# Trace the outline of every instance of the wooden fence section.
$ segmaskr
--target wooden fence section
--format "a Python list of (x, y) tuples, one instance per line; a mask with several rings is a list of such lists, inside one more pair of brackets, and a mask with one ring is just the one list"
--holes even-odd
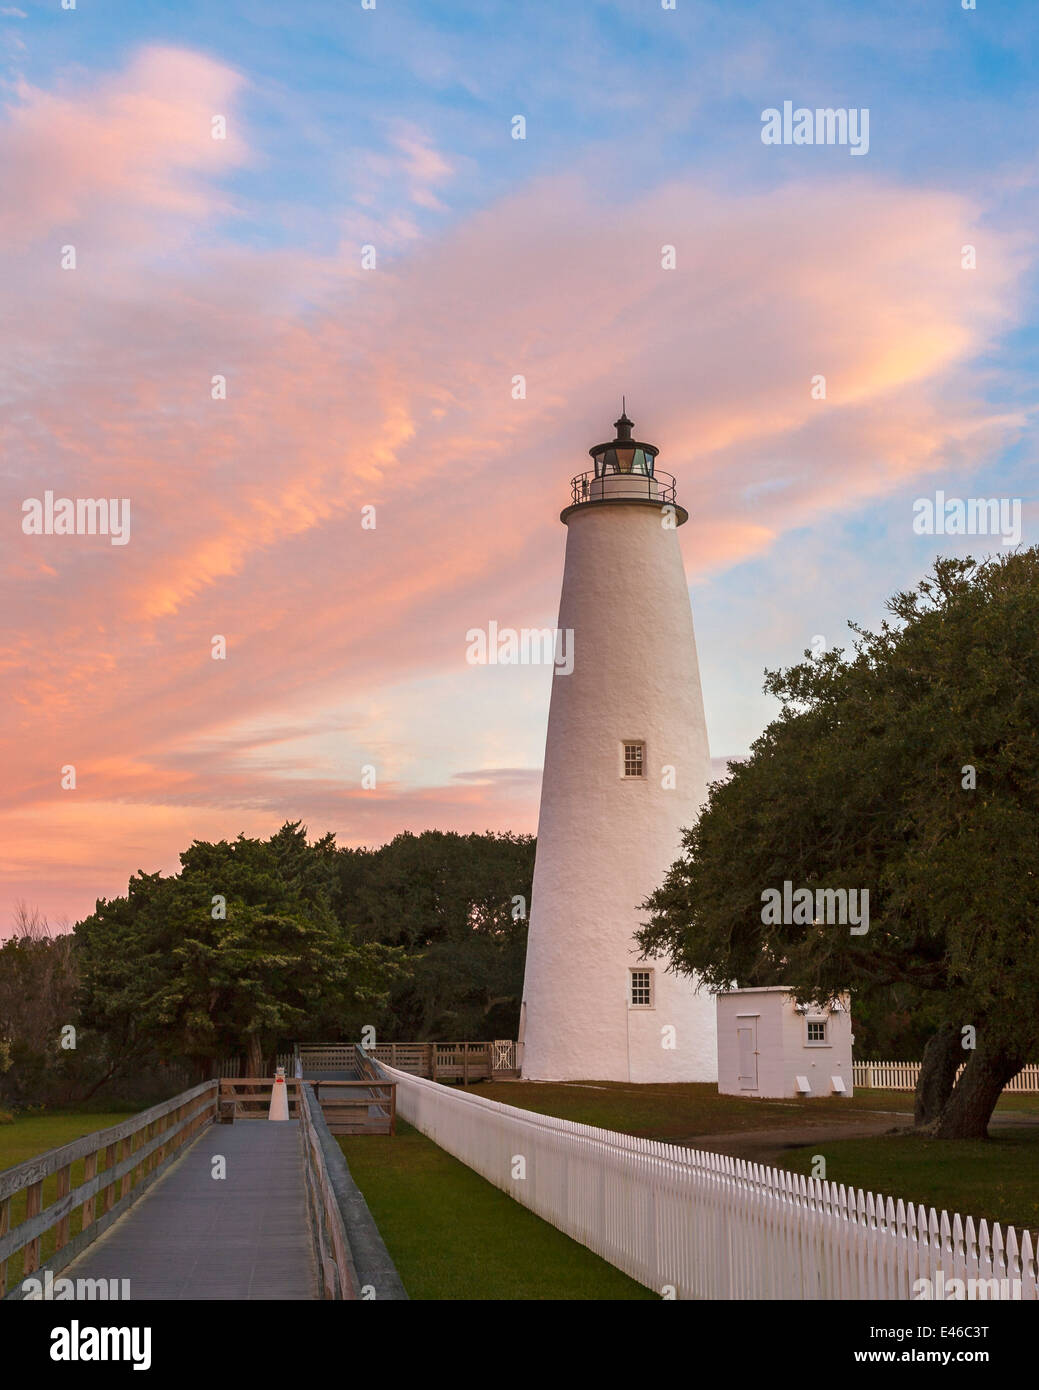
[(661, 1295), (684, 1299), (905, 1300), (924, 1293), (915, 1282), (929, 1278), (933, 1297), (940, 1271), (945, 1279), (1010, 1281), (1003, 1286), (983, 1285), (977, 1296), (1037, 1298), (1037, 1270), (1031, 1235), (948, 1214), (725, 1156), (628, 1136), (526, 1111), (376, 1064), (381, 1074), (398, 1082), (400, 1114), (437, 1144), (550, 1223)]
[[(214, 1059), (209, 1065), (209, 1079), (239, 1079), (242, 1068), (242, 1059), (239, 1057)], [(165, 1074), (173, 1085), (179, 1083), (186, 1088), (191, 1081), (191, 1074), (186, 1067), (178, 1064), (171, 1064), (167, 1066)], [(283, 1066), (287, 1077), (292, 1075), (294, 1070), (294, 1052), (277, 1053), (275, 1060), (275, 1068)]]
[[(436, 1080), (468, 1082), (516, 1075), (516, 1045), (511, 1039), (481, 1042), (400, 1042), (380, 1044), (367, 1050), (370, 1055), (402, 1071)], [(297, 1049), (306, 1077), (319, 1077), (323, 1073), (351, 1071), (356, 1065), (357, 1046), (352, 1043), (325, 1046), (303, 1045)]]
[(515, 1044), (509, 1041), (445, 1043), (395, 1043), (381, 1044), (366, 1050), (371, 1057), (399, 1070), (433, 1080), (469, 1082), (516, 1075)]
[[(45, 1262), (55, 1273), (71, 1261), (138, 1198), (202, 1127), (211, 1123), (217, 1113), (217, 1082), (211, 1080), (112, 1126), (45, 1153), (0, 1173), (0, 1298), (7, 1294), (9, 1260), (22, 1251), (22, 1279), (41, 1268), (41, 1247), (44, 1236), (53, 1229), (55, 1249)], [(23, 1220), (11, 1227), (12, 1200), (24, 1190), (26, 1200)], [(54, 1175), (57, 1179), (55, 1200), (45, 1207), (43, 1201), (45, 1180)], [(79, 1234), (71, 1235), (72, 1216), (82, 1206), (82, 1226)], [(72, 1187), (73, 1166), (83, 1163), (82, 1181)]]
[[(352, 1044), (316, 1045), (300, 1045), (297, 1050), (305, 1075), (312, 1077), (318, 1076), (322, 1073), (351, 1071), (356, 1066), (356, 1046)], [(286, 1074), (291, 1074), (288, 1068)]]
[[(853, 1086), (868, 1089), (890, 1089), (902, 1091), (911, 1091), (915, 1090), (921, 1066), (921, 1062), (896, 1062), (853, 1062)], [(1039, 1093), (1039, 1064), (1032, 1063), (1025, 1066), (1004, 1088), (1004, 1093)], [(958, 1070), (957, 1077), (962, 1073), (963, 1067)]]
[[(267, 1119), (269, 1111), (274, 1078), (240, 1078), (236, 1079), (220, 1079), (219, 1084), (219, 1119), (224, 1122), (232, 1122), (236, 1119)], [(287, 1092), (290, 1118), (297, 1118), (299, 1114), (299, 1099), (300, 1083), (296, 1080), (287, 1078), (285, 1083)]]

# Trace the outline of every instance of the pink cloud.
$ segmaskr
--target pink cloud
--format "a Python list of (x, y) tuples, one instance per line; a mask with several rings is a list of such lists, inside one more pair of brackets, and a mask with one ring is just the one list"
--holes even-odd
[[(0, 668), (14, 694), (4, 729), (0, 821), (11, 848), (0, 891), (81, 912), (138, 867), (169, 867), (192, 836), (271, 831), (285, 812), (369, 843), (421, 826), (534, 829), (537, 787), (464, 756), (440, 787), (390, 781), (366, 799), (316, 760), (292, 772), (261, 757), (265, 729), (305, 725), (308, 712), (375, 702), (408, 682), (463, 674), (462, 634), (492, 616), (516, 625), (553, 620), (569, 484), (626, 394), (639, 428), (658, 444), (692, 518), (682, 534), (691, 570), (705, 575), (770, 549), (786, 531), (859, 506), (956, 459), (965, 467), (1007, 438), (1019, 422), (991, 414), (976, 397), (965, 365), (1012, 323), (1027, 248), (990, 226), (981, 270), (960, 270), (959, 246), (975, 237), (984, 209), (955, 195), (850, 181), (732, 194), (679, 181), (615, 203), (578, 170), (529, 185), (404, 253), (392, 239), (375, 272), (361, 271), (355, 244), (326, 259), (304, 251), (262, 252), (213, 239), (211, 220), (231, 206), (217, 176), (253, 156), (235, 108), (243, 78), (200, 55), (150, 49), (92, 93), (21, 91), (0, 136), (15, 173), (4, 229), (21, 251), (0, 292), (0, 311), (25, 325), (7, 448), (17, 468), (0, 482), (7, 541), (1, 562), (10, 637)], [(66, 495), (131, 497), (132, 542), (118, 549), (101, 537), (22, 537), (20, 502), (48, 487)], [(413, 192), (442, 184), (452, 167), (419, 132), (395, 136)], [(76, 227), (89, 228), (99, 251), (71, 274), (39, 269)], [(393, 750), (403, 731), (375, 707), (342, 736)], [(58, 768), (73, 762), (82, 773), (75, 794), (58, 790)], [(522, 714), (534, 747), (546, 713), (539, 703)], [(211, 141), (209, 120), (227, 114), (230, 140)], [(213, 635), (228, 638), (228, 660), (210, 660)], [(211, 399), (212, 375), (227, 376), (228, 400)], [(660, 269), (662, 244), (676, 246), (677, 270)], [(193, 249), (157, 264), (157, 244)], [(361, 507), (377, 506), (376, 530), (361, 529)], [(824, 403), (809, 394), (814, 374), (828, 378)], [(443, 712), (424, 712), (433, 745)], [(526, 377), (526, 399), (512, 399), (515, 375)]]
[(453, 172), (453, 166), (433, 145), (428, 134), (409, 123), (400, 123), (393, 132), (391, 143), (403, 158), (411, 199), (421, 206), (435, 210), (442, 210), (444, 206), (432, 191), (436, 185), (448, 179)]
[(20, 81), (0, 129), (0, 157), (5, 169), (5, 196), (0, 213), (0, 230), (7, 245), (23, 245), (55, 232), (72, 232), (105, 210), (105, 233), (140, 230), (143, 218), (199, 216), (230, 207), (203, 179), (241, 161), (245, 149), (232, 121), (224, 138), (213, 139), (213, 116), (227, 116), (243, 80), (226, 66), (187, 51), (155, 47), (142, 50), (126, 71), (100, 84), (86, 100), (80, 90), (45, 92)]

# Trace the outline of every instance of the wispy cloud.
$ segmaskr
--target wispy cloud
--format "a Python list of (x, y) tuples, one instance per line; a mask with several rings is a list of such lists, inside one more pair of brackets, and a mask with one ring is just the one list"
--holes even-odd
[[(1024, 417), (991, 404), (971, 366), (1017, 324), (1032, 244), (992, 219), (984, 199), (872, 176), (728, 188), (712, 180), (664, 177), (633, 200), (615, 197), (598, 153), (528, 180), (470, 212), (439, 216), (466, 163), (411, 120), (389, 123), (382, 147), (357, 163), (354, 207), (334, 211), (343, 232), (333, 251), (253, 245), (241, 232), (258, 213), (238, 180), (263, 160), (246, 115), (250, 83), (233, 67), (198, 53), (151, 46), (104, 79), (19, 88), (0, 133), (11, 182), (0, 219), (10, 252), (0, 312), (21, 326), (18, 365), (8, 373), (7, 471), (0, 483), (7, 538), (0, 560), (9, 636), (1, 667), (12, 696), (3, 734), (0, 892), (79, 912), (138, 867), (169, 867), (191, 837), (269, 829), (290, 813), (368, 843), (423, 825), (533, 830), (548, 685), (526, 672), (498, 686), (464, 664), (462, 634), (492, 615), (517, 626), (554, 620), (567, 485), (627, 391), (630, 410), (678, 479), (692, 521), (681, 532), (691, 572), (705, 580), (777, 550), (786, 536), (862, 509), (938, 469), (968, 471), (1019, 434)], [(67, 495), (131, 497), (133, 541), (119, 550), (90, 537), (25, 537), (18, 530), (22, 500), (49, 487)], [(960, 245), (984, 240), (978, 271), (961, 270)], [(361, 231), (376, 239), (378, 269), (361, 269)], [(360, 791), (359, 768), (372, 759), (381, 773), (374, 793)], [(81, 250), (75, 272), (58, 265), (66, 241)], [(77, 790), (59, 790), (59, 769), (76, 765)], [(215, 114), (227, 116), (228, 140), (210, 138)], [(213, 636), (227, 638), (227, 660), (211, 660)], [(662, 245), (676, 247), (677, 269), (661, 269)], [(350, 221), (369, 195), (371, 227)], [(826, 375), (826, 400), (811, 395), (815, 375)], [(213, 399), (213, 376), (226, 378), (227, 399)], [(365, 506), (376, 507), (376, 529), (361, 527)]]

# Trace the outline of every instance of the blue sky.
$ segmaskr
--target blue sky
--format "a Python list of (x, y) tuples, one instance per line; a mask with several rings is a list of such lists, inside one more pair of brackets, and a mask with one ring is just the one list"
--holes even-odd
[[(288, 815), (362, 843), (426, 825), (533, 829), (548, 700), (547, 672), (478, 673), (464, 666), (462, 634), (474, 624), (544, 625), (555, 620), (564, 538), (557, 511), (625, 394), (640, 434), (657, 444), (692, 519), (683, 530), (713, 754), (741, 755), (775, 711), (761, 691), (762, 670), (795, 662), (817, 634), (841, 644), (848, 620), (878, 622), (886, 595), (915, 583), (939, 551), (988, 553), (1000, 540), (915, 535), (911, 507), (920, 495), (1021, 497), (1026, 545), (1035, 541), (1037, 10), (1027, 3), (693, 3), (420, 3), (81, 3), (74, 12), (26, 1), (0, 8), (0, 161), (6, 169), (4, 318), (17, 327), (14, 358), (1, 386), (14, 408), (4, 499), (16, 510), (34, 488), (132, 491), (139, 539), (118, 554), (27, 546), (10, 554), (3, 581), (14, 634), (7, 665), (25, 674), (27, 697), (4, 729), (13, 860), (0, 890), (35, 899), (57, 871), (56, 900), (76, 910), (137, 867), (168, 867), (191, 836), (268, 831)], [(869, 151), (762, 144), (763, 110), (801, 105), (869, 110)], [(50, 865), (35, 827), (60, 823), (80, 847), (67, 871)], [(74, 757), (93, 770), (75, 804), (54, 794), (53, 767)], [(234, 656), (217, 680), (196, 654), (226, 629)], [(385, 769), (378, 796), (360, 795), (356, 769), (373, 760)], [(225, 409), (213, 412), (208, 383), (217, 370), (232, 383)], [(53, 270), (65, 243), (83, 255), (75, 279)], [(360, 536), (356, 509), (379, 504), (379, 532)], [(378, 247), (377, 274), (359, 269), (364, 244)], [(213, 114), (227, 116), (227, 142), (208, 139)], [(825, 403), (808, 399), (814, 373), (828, 377)], [(516, 372), (529, 382), (520, 404), (508, 392)], [(977, 269), (962, 269), (962, 245), (975, 246)], [(678, 248), (675, 272), (660, 265), (665, 245)]]

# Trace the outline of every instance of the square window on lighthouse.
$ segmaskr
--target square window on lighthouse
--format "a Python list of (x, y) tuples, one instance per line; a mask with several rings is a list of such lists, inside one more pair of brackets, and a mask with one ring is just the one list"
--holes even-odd
[(649, 969), (630, 969), (629, 974), (629, 1007), (634, 1008), (645, 1008), (650, 1009), (654, 1007), (653, 992), (653, 971)]
[(644, 760), (645, 744), (640, 742), (624, 742), (623, 747), (623, 775), (627, 778), (641, 778), (644, 774)]

